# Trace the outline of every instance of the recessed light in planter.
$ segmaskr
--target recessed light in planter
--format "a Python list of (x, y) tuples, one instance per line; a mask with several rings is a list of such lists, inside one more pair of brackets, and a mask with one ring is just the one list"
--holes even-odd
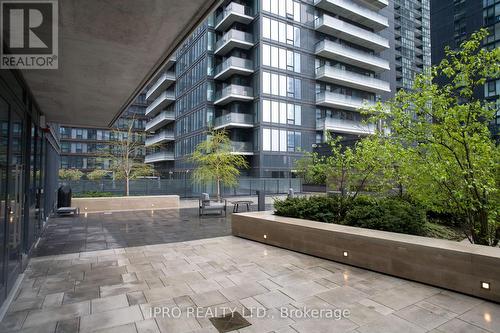
[(485, 281), (481, 282), (481, 288), (486, 290), (490, 290), (490, 283), (488, 282), (483, 282)]
[(344, 251), (343, 254), (344, 257), (348, 257), (348, 252), (346, 251)]

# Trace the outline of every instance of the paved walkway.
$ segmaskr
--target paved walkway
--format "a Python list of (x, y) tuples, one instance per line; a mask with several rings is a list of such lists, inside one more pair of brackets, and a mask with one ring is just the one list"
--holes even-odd
[(224, 309), (238, 311), (251, 325), (238, 331), (259, 333), (272, 332), (286, 333), (297, 332), (354, 332), (358, 333), (455, 332), (469, 333), (500, 332), (500, 305), (455, 293), (258, 243), (230, 236), (184, 242), (113, 249), (33, 258), (28, 266), (21, 289), (0, 326), (0, 332), (139, 332), (183, 333), (188, 332), (217, 332), (208, 317), (222, 315)]
[[(94, 213), (82, 214), (78, 217), (60, 217), (50, 219), (46, 228), (32, 256), (41, 256), (118, 248), (175, 242), (198, 239), (229, 235), (231, 234), (230, 219), (219, 215), (214, 215), (199, 217), (197, 207), (187, 209), (175, 209), (147, 211), (136, 211), (105, 213)], [(233, 209), (228, 205), (228, 217)]]

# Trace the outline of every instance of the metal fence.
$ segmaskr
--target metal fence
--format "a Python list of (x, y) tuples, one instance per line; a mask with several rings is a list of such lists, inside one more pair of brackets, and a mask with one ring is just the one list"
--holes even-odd
[[(137, 179), (130, 181), (130, 195), (178, 195), (184, 198), (197, 197), (204, 192), (212, 194), (216, 193), (216, 188), (215, 184), (207, 185), (194, 184), (190, 179)], [(233, 188), (223, 187), (221, 191), (223, 196), (227, 197), (232, 196), (237, 196), (256, 195), (256, 191), (263, 191), (267, 194), (286, 194), (291, 187), (296, 192), (302, 192), (302, 179), (294, 178), (241, 178), (237, 186)], [(79, 196), (87, 194), (90, 192), (107, 192), (117, 196), (124, 195), (125, 191), (125, 181), (121, 180), (103, 180), (99, 181), (83, 180), (74, 181), (60, 180), (60, 184), (66, 184), (70, 186), (74, 195)]]

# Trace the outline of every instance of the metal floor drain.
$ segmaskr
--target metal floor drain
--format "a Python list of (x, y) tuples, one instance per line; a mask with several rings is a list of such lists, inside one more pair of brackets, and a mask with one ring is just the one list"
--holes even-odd
[(214, 317), (209, 319), (218, 331), (222, 333), (228, 332), (240, 329), (252, 325), (238, 312), (233, 312), (221, 317)]

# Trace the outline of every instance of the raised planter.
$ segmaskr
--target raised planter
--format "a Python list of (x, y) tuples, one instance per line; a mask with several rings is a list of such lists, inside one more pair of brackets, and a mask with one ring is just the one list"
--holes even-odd
[[(366, 229), (277, 216), (270, 211), (232, 214), (232, 231), (233, 235), (351, 265), (456, 291), (494, 301), (500, 303), (500, 249), (496, 248), (437, 239)], [(485, 283), (489, 284), (489, 289), (484, 289)]]
[(86, 198), (72, 198), (72, 206), (79, 207), (81, 213), (88, 212), (124, 211), (137, 210), (166, 209), (179, 208), (179, 195), (161, 195), (159, 196), (140, 196), (118, 197), (108, 197)]

